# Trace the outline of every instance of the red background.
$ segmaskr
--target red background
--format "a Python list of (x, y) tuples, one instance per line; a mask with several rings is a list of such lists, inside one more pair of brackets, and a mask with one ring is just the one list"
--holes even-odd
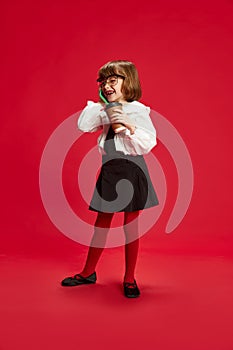
[[(77, 264), (80, 270), (87, 248), (68, 239), (55, 228), (48, 218), (40, 198), (38, 176), (40, 159), (47, 140), (56, 127), (65, 119), (85, 106), (87, 100), (97, 100), (96, 78), (99, 67), (109, 60), (124, 59), (133, 61), (137, 66), (141, 79), (143, 94), (141, 101), (160, 113), (172, 123), (181, 135), (190, 153), (194, 170), (194, 191), (189, 209), (181, 224), (170, 236), (164, 234), (167, 221), (175, 202), (177, 191), (177, 176), (175, 166), (169, 154), (160, 142), (153, 152), (161, 163), (167, 179), (168, 187), (167, 203), (159, 221), (141, 241), (141, 254), (168, 256), (161, 263), (167, 262), (174, 254), (181, 259), (192, 256), (226, 257), (232, 264), (232, 180), (233, 176), (232, 159), (232, 20), (233, 3), (227, 0), (219, 1), (149, 0), (138, 3), (129, 0), (116, 2), (102, 1), (51, 1), (45, 2), (14, 1), (1, 4), (1, 98), (1, 188), (1, 245), (0, 250), (3, 272), (6, 276), (5, 285), (16, 290), (17, 295), (25, 295), (30, 287), (28, 266), (41, 266), (39, 283), (42, 287), (51, 282), (53, 275), (49, 262), (54, 263), (56, 272), (54, 276), (58, 280), (71, 270), (76, 270), (77, 251), (82, 255)], [(2, 299), (5, 306), (5, 333), (2, 349), (16, 349), (13, 338), (9, 340), (12, 318), (25, 320), (20, 330), (30, 327), (29, 319), (40, 322), (34, 330), (35, 338), (38, 327), (41, 331), (40, 348), (46, 348), (46, 339), (55, 339), (56, 317), (51, 316), (50, 322), (55, 322), (53, 334), (43, 328), (42, 315), (38, 316), (32, 305), (38, 303), (37, 298), (22, 309), (12, 309), (10, 305), (15, 302), (14, 294), (4, 289)], [(201, 336), (193, 347), (176, 339), (174, 334), (170, 341), (181, 349), (215, 349), (232, 349), (228, 334), (224, 334), (225, 342), (221, 345), (221, 336), (213, 340), (213, 344), (202, 343)], [(65, 185), (67, 194), (72, 202), (75, 156), (78, 152), (78, 145), (75, 145), (65, 164)], [(165, 336), (166, 330), (157, 328), (158, 333), (165, 335), (156, 344), (160, 350), (169, 348), (169, 342)], [(20, 348), (34, 349), (24, 333), (16, 338)], [(110, 265), (114, 269), (114, 260), (121, 248), (108, 250), (107, 255), (111, 253)], [(89, 136), (90, 145), (95, 145), (97, 134)], [(86, 337), (88, 324), (84, 322), (81, 334)], [(35, 284), (37, 280), (31, 268), (30, 273), (31, 283)], [(101, 312), (101, 302), (96, 313), (96, 320)], [(64, 345), (58, 335), (57, 346)], [(167, 320), (161, 309), (165, 328)], [(17, 287), (12, 280), (12, 273), (16, 279)], [(56, 311), (63, 307), (56, 303)], [(125, 340), (127, 334), (119, 330)], [(64, 319), (63, 330), (68, 327)], [(154, 348), (150, 339), (149, 348)], [(105, 267), (110, 274), (111, 267)], [(141, 276), (145, 272), (141, 266)], [(183, 319), (182, 328), (187, 323)], [(105, 330), (110, 325), (106, 321)], [(77, 338), (80, 336), (77, 325)], [(144, 315), (142, 307), (140, 317)], [(122, 320), (119, 313), (117, 320)], [(141, 344), (139, 340), (133, 345)], [(44, 291), (44, 299), (48, 294)], [(16, 304), (22, 303), (20, 298)], [(223, 319), (228, 322), (228, 316)], [(24, 272), (23, 284), (21, 279)]]

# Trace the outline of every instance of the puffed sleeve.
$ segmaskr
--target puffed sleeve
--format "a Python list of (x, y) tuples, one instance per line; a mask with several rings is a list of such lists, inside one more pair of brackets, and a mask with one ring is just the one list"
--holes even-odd
[(96, 103), (92, 101), (88, 101), (86, 106), (82, 111), (78, 118), (77, 125), (78, 129), (79, 129), (84, 132), (93, 132), (98, 130), (102, 128), (102, 125), (106, 123), (106, 117), (105, 113), (102, 112), (103, 107), (100, 103)]
[(157, 144), (156, 135), (156, 131), (150, 117), (150, 108), (142, 104), (138, 104), (136, 109), (132, 111), (128, 110), (125, 111), (136, 127), (135, 133), (131, 135), (128, 129), (124, 132), (118, 134), (119, 142), (118, 141), (119, 150), (123, 151), (123, 147), (127, 152), (127, 154), (138, 155), (146, 154), (150, 152), (153, 147)]

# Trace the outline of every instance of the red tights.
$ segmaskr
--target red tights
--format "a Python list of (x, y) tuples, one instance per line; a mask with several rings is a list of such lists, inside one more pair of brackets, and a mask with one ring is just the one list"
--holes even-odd
[[(88, 276), (94, 272), (99, 259), (104, 249), (108, 233), (110, 229), (111, 223), (114, 213), (98, 213), (94, 228), (94, 232), (91, 243), (91, 246), (89, 247), (88, 254), (85, 266), (81, 274), (84, 278)], [(124, 282), (134, 282), (134, 274), (137, 258), (139, 246), (139, 238), (135, 239), (136, 235), (138, 235), (138, 220), (139, 211), (133, 212), (124, 212), (124, 230), (126, 243), (125, 246), (125, 269)]]

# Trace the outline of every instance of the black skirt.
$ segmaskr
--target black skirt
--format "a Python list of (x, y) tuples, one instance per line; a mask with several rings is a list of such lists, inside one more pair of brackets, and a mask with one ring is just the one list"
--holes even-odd
[(102, 167), (96, 183), (95, 189), (90, 203), (89, 210), (100, 212), (130, 212), (140, 210), (158, 205), (159, 203), (157, 196), (152, 184), (146, 163), (142, 155), (133, 156), (124, 154), (115, 150), (115, 145), (113, 140), (114, 132), (110, 126), (106, 139), (105, 146), (106, 155), (102, 155)]

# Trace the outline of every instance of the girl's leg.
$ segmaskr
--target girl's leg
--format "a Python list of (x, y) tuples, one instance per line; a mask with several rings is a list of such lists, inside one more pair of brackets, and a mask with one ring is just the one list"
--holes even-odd
[(104, 248), (109, 230), (111, 225), (112, 218), (114, 213), (98, 213), (94, 228), (94, 232), (91, 243), (91, 246), (89, 247), (88, 254), (84, 269), (83, 270), (80, 274), (84, 277), (86, 277), (93, 273), (94, 273), (96, 266), (101, 255), (104, 249)]
[(139, 246), (138, 229), (138, 221), (139, 211), (134, 211), (136, 212), (125, 212), (124, 217), (124, 229), (126, 241), (125, 248), (125, 271), (124, 282), (134, 283), (134, 273), (137, 259)]

